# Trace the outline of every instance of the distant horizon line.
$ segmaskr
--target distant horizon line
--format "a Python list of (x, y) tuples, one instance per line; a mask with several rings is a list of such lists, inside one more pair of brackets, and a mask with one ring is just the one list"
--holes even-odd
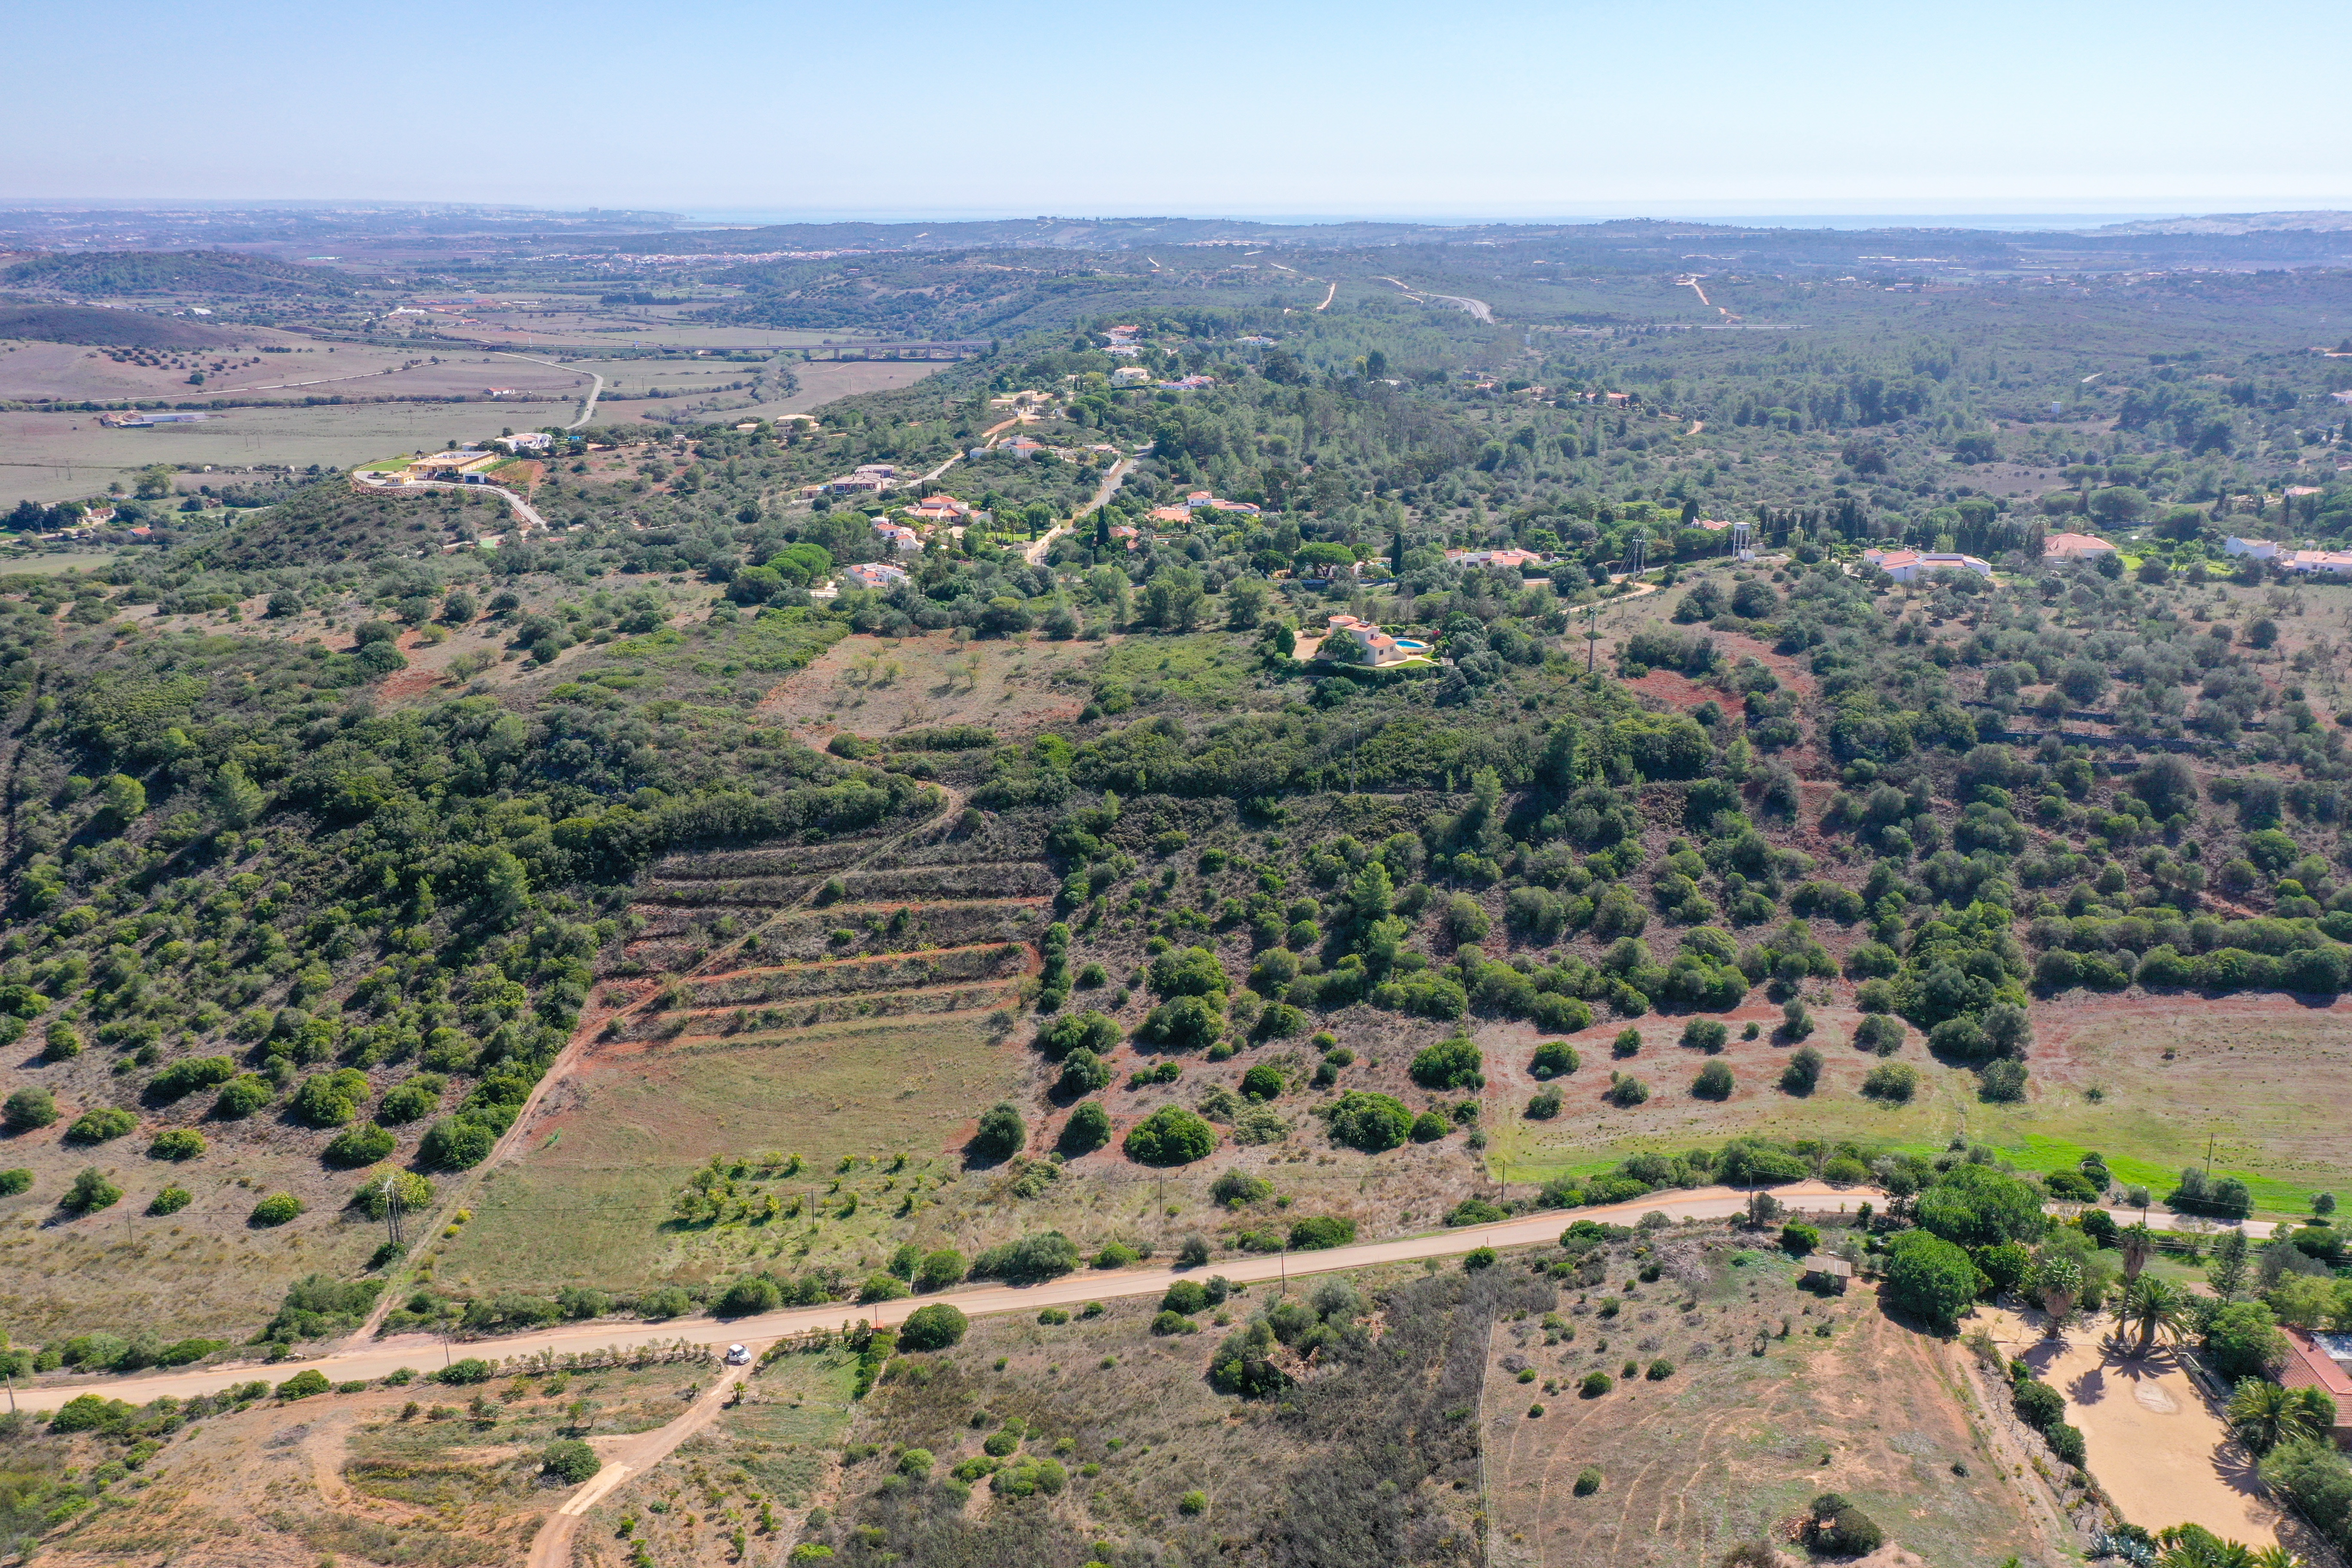
[(1654, 205), (1579, 203), (1543, 213), (1260, 209), (1240, 208), (1189, 213), (1179, 207), (1118, 213), (1024, 212), (992, 208), (923, 208), (900, 205), (853, 208), (623, 204), (614, 205), (540, 204), (457, 199), (354, 197), (257, 198), (0, 196), (0, 211), (341, 210), (353, 211), (422, 209), (550, 215), (595, 213), (667, 217), (685, 226), (818, 226), (843, 224), (996, 223), (1047, 220), (1074, 223), (1121, 223), (1154, 219), (1203, 223), (1230, 222), (1299, 227), (1336, 227), (1357, 224), (1393, 224), (1437, 228), (1477, 226), (1578, 226), (1644, 220), (1780, 228), (1913, 228), (2062, 231), (2120, 223), (2352, 211), (2352, 196), (2303, 199), (2245, 197), (2198, 198), (2167, 205), (2015, 200), (1938, 208), (1930, 204), (1662, 201)]

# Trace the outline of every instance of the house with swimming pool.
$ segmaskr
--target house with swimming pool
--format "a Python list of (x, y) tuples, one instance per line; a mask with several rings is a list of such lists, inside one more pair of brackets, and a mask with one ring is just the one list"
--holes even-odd
[(1366, 650), (1373, 666), (1388, 666), (1426, 658), (1430, 651), (1428, 644), (1412, 638), (1394, 637), (1381, 631), (1378, 626), (1349, 614), (1335, 614), (1328, 617), (1328, 633), (1321, 647), (1328, 647), (1332, 638), (1347, 636)]

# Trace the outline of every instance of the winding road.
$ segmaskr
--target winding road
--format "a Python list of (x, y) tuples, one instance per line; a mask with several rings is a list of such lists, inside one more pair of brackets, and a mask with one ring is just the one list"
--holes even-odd
[(1096, 493), (1086, 507), (1071, 520), (1056, 524), (1039, 539), (1023, 547), (1022, 557), (1031, 566), (1042, 563), (1047, 551), (1055, 541), (1073, 531), (1080, 520), (1105, 506), (1133, 468), (1135, 458), (1119, 458), (1107, 472)]

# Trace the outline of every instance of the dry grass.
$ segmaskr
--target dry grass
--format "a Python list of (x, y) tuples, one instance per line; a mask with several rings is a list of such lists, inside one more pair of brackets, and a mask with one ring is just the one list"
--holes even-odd
[(1076, 717), (1091, 696), (1088, 674), (1104, 651), (1101, 644), (1042, 640), (954, 642), (947, 633), (899, 639), (851, 636), (781, 684), (761, 704), (761, 711), (803, 731), (814, 745), (840, 730), (877, 738), (938, 725), (977, 724), (1013, 733)]
[[(762, 1366), (747, 1381), (741, 1399), (651, 1470), (625, 1482), (588, 1513), (575, 1542), (573, 1561), (583, 1568), (618, 1568), (631, 1554), (619, 1540), (620, 1521), (632, 1518), (656, 1562), (677, 1568), (719, 1568), (740, 1561), (730, 1540), (736, 1528), (744, 1530), (754, 1559), (773, 1561), (789, 1531), (837, 1471), (835, 1444), (853, 1415), (854, 1357), (838, 1349), (788, 1354)], [(761, 1529), (763, 1501), (773, 1529)]]
[[(541, 1518), (565, 1494), (538, 1480), (539, 1455), (556, 1436), (625, 1434), (660, 1426), (683, 1409), (680, 1392), (705, 1373), (674, 1367), (588, 1373), (563, 1379), (510, 1379), (482, 1385), (484, 1414), (468, 1413), (469, 1393), (426, 1384), (317, 1396), (289, 1405), (269, 1399), (185, 1429), (144, 1467), (145, 1487), (120, 1487), (79, 1526), (52, 1540), (42, 1559), (77, 1568), (104, 1568), (156, 1558), (208, 1568), (310, 1568), (323, 1560), (448, 1568), (520, 1563)], [(434, 1405), (449, 1410), (450, 1419), (427, 1419)]]
[[(2021, 1483), (1990, 1461), (1958, 1403), (1944, 1348), (1884, 1317), (1869, 1293), (1820, 1299), (1794, 1288), (1795, 1266), (1777, 1253), (1738, 1248), (1715, 1233), (1704, 1245), (1714, 1276), (1687, 1312), (1688, 1293), (1671, 1279), (1563, 1290), (1559, 1307), (1574, 1338), (1548, 1347), (1542, 1324), (1531, 1319), (1500, 1324), (1494, 1335), (1483, 1415), (1494, 1516), (1490, 1559), (1501, 1568), (1590, 1568), (1710, 1563), (1738, 1541), (1776, 1538), (1812, 1495), (1833, 1489), (1853, 1498), (1898, 1544), (1940, 1568), (1977, 1568), (2013, 1552), (2044, 1562), (2050, 1547)], [(1663, 1381), (1619, 1376), (1629, 1359), (1646, 1366), (1662, 1355), (1676, 1369)], [(1594, 1369), (1619, 1378), (1613, 1392), (1581, 1398), (1573, 1382)], [(1575, 1496), (1576, 1477), (1589, 1465), (1602, 1472), (1598, 1492)], [(1595, 1310), (1612, 1286), (1625, 1309), (1612, 1320)]]

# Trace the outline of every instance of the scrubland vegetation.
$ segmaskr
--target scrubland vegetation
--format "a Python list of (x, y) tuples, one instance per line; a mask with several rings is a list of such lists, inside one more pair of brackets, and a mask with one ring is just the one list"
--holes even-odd
[[(2351, 1327), (2331, 1194), (2345, 1184), (2337, 1008), (2352, 949), (2341, 632), (2352, 591), (2225, 553), (2227, 537), (2332, 538), (2352, 521), (2329, 359), (2155, 344), (2086, 391), (2095, 350), (1982, 311), (1895, 332), (1842, 297), (1807, 336), (1503, 329), (1389, 297), (1317, 314), (1141, 297), (800, 426), (582, 429), (553, 455), (537, 502), (559, 529), (445, 552), (493, 524), (478, 509), (307, 487), (250, 521), (78, 576), (3, 578), (0, 1299), (18, 1376), (58, 1379), (302, 1352), (365, 1328), (478, 1339), (561, 1323), (858, 1306), (1177, 1260), (1177, 1289), (1053, 1319), (971, 1317), (941, 1300), (903, 1326), (789, 1352), (803, 1415), (744, 1414), (604, 1502), (582, 1561), (650, 1562), (753, 1532), (803, 1561), (1485, 1562), (1555, 1535), (1608, 1561), (1643, 1561), (1596, 1510), (1673, 1507), (1720, 1521), (1663, 1537), (1689, 1562), (1771, 1536), (1837, 1556), (1883, 1536), (1936, 1563), (2056, 1556), (2116, 1526), (2062, 1394), (1944, 1344), (1991, 1297), (2093, 1317), (2242, 1381), (2239, 1423), (2315, 1529), (2342, 1534), (2345, 1473), (2273, 1394), (2285, 1325)], [(131, 1406), (15, 1435), (18, 1533), (98, 1531), (185, 1409)], [(994, 395), (1051, 393), (1024, 428), (1079, 458), (962, 457), (938, 481), (982, 512), (873, 592), (843, 570), (886, 552), (866, 506), (803, 490), (866, 461), (929, 470), (1007, 418)], [(1243, 1292), (1217, 1267), (1549, 1210), (1561, 1247)], [(585, 1466), (551, 1415), (506, 1447), (467, 1539), (498, 1540)], [(1917, 1432), (1822, 1459), (1866, 1365), (1945, 1388)], [(1745, 1228), (1572, 1223), (1576, 1210), (1717, 1184), (1758, 1194)], [(1780, 1434), (1761, 1453), (1677, 1456), (1678, 1491), (1635, 1468), (1703, 1404)], [(1297, 654), (1343, 612), (1430, 646), (1431, 662), (1384, 668)], [(1993, 569), (1897, 584), (1862, 555), (1897, 543), (1979, 552)], [(1820, 1179), (1844, 1211), (1780, 1228), (1772, 1189)], [(2056, 528), (2099, 528), (2120, 548), (2095, 565), (2042, 556)], [(1856, 1268), (1843, 1299), (1794, 1295), (1811, 1256)], [(319, 1527), (307, 1550), (384, 1561), (384, 1540)], [(1995, 1386), (2035, 1445), (1969, 1417)], [(1150, 515), (1200, 489), (1256, 508)], [(1139, 355), (1108, 354), (1107, 327), (1139, 321)], [(1190, 388), (1118, 387), (1130, 360)], [(2140, 1233), (2160, 1205), (2199, 1226)]]

